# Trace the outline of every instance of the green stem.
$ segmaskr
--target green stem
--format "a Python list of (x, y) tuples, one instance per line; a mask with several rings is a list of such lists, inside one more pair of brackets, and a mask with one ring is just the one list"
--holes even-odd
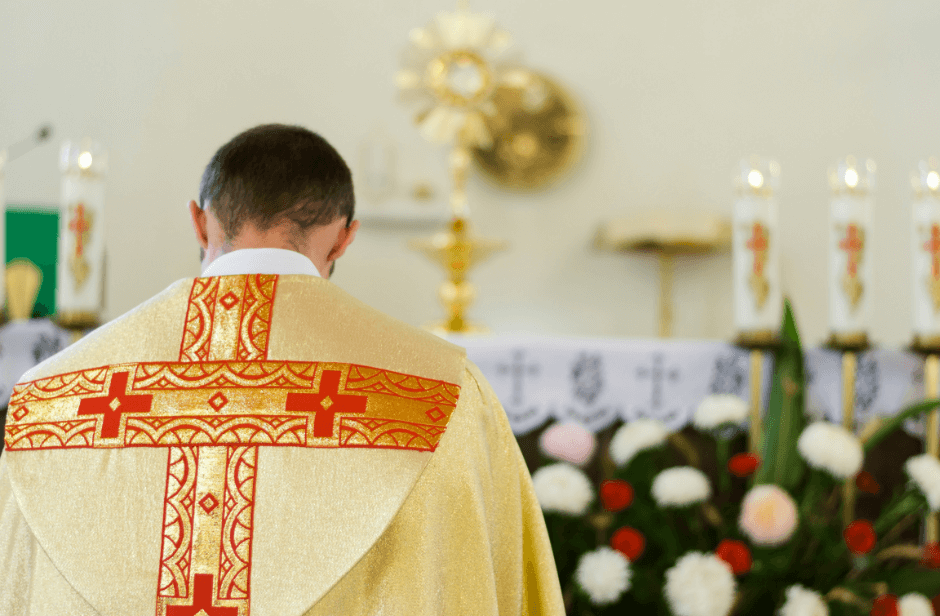
[(810, 469), (803, 500), (800, 506), (800, 518), (806, 520), (810, 512), (814, 510), (820, 492), (822, 491), (824, 478), (821, 471), (814, 469)]
[(864, 442), (864, 449), (866, 454), (876, 445), (882, 440), (901, 426), (906, 419), (917, 417), (924, 413), (940, 406), (940, 399), (930, 399), (911, 405), (890, 419), (870, 437)]
[(719, 491), (722, 493), (728, 493), (731, 487), (729, 472), (727, 466), (730, 455), (730, 439), (719, 436), (716, 440), (716, 454), (718, 465), (718, 477)]
[(879, 536), (898, 523), (905, 517), (916, 512), (922, 505), (922, 497), (918, 494), (914, 492), (907, 492), (900, 500), (897, 504), (881, 515), (874, 525), (875, 531)]

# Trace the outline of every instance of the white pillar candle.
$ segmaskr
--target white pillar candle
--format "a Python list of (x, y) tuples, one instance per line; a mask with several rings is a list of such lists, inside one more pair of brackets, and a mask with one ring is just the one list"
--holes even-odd
[(62, 325), (70, 327), (89, 327), (98, 323), (103, 306), (104, 242), (104, 175), (107, 169), (106, 153), (97, 145), (87, 139), (80, 143), (68, 142), (62, 145), (60, 164), (63, 175), (60, 208), (56, 292), (57, 318)]
[(829, 241), (829, 321), (833, 342), (840, 346), (858, 346), (867, 343), (867, 334), (869, 327), (870, 300), (872, 295), (871, 280), (870, 234), (876, 166), (872, 160), (857, 161), (852, 157), (847, 157), (830, 170), (830, 182), (833, 192), (830, 204)]
[(912, 212), (913, 298), (913, 332), (916, 345), (932, 348), (940, 348), (940, 162), (936, 159), (919, 162), (918, 169), (910, 175), (914, 192)]
[(738, 196), (733, 212), (733, 257), (734, 321), (739, 340), (752, 343), (769, 342), (775, 339), (779, 330), (782, 316), (782, 297), (780, 279), (780, 248), (778, 232), (778, 211), (775, 194), (779, 186), (780, 167), (777, 161), (755, 158), (741, 162), (735, 181)]

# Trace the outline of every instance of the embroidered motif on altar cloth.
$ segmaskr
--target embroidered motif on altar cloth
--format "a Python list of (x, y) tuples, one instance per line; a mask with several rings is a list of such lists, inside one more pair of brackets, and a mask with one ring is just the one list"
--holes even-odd
[(278, 275), (244, 275), (194, 279), (190, 290), (178, 360), (166, 362), (146, 361), (99, 366), (22, 382), (13, 389), (5, 438), (6, 447), (13, 455), (30, 455), (29, 451), (73, 449), (165, 448), (167, 452), (162, 524), (158, 582), (155, 592), (157, 616), (248, 616), (250, 607), (256, 483), (265, 479), (258, 471), (259, 447), (407, 450), (428, 453), (435, 451), (458, 401), (460, 386), (445, 381), (353, 363), (331, 362), (328, 356), (311, 361), (284, 361), (268, 357)]

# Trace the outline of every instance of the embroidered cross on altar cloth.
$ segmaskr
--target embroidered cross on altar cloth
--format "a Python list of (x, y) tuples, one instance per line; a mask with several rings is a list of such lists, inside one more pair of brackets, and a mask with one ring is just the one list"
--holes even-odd
[(459, 385), (367, 366), (323, 361), (285, 361), (268, 358), (268, 345), (278, 277), (273, 274), (196, 278), (190, 291), (178, 361), (127, 363), (97, 367), (21, 383), (13, 390), (5, 442), (9, 452), (50, 449), (151, 447), (166, 449), (167, 457), (158, 587), (155, 591), (157, 616), (248, 616), (251, 597), (251, 562), (255, 501), (259, 447), (370, 448), (434, 452), (457, 404)]

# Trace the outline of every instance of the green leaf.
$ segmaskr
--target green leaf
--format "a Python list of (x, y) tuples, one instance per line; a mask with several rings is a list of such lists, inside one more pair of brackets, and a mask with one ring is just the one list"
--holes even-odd
[(918, 417), (922, 414), (940, 406), (940, 399), (931, 399), (910, 405), (889, 420), (870, 437), (866, 441), (863, 446), (866, 454), (878, 443), (900, 427), (905, 420)]
[(906, 567), (888, 576), (885, 580), (888, 584), (891, 592), (899, 596), (913, 592), (921, 593), (929, 598), (940, 593), (940, 570), (933, 570), (910, 567)]
[(761, 452), (763, 461), (755, 477), (755, 484), (775, 483), (792, 493), (802, 480), (806, 467), (797, 450), (797, 441), (806, 423), (803, 404), (805, 384), (802, 350), (795, 320), (791, 305), (786, 300), (781, 334), (781, 343), (776, 352), (769, 405), (765, 414)]

